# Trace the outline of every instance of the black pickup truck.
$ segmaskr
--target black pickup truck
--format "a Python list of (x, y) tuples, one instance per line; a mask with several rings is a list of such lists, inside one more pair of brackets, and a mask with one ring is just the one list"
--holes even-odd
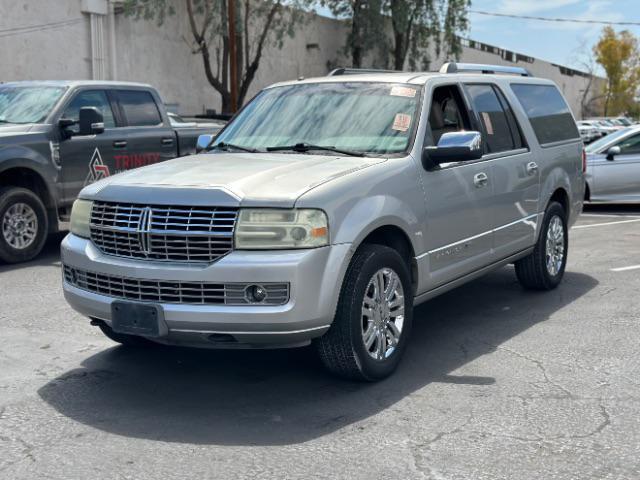
[(117, 82), (77, 81), (39, 81), (0, 84), (0, 261), (12, 263), (31, 259), (40, 252), (49, 233), (57, 231), (68, 220), (72, 204), (78, 193), (85, 185), (116, 173), (194, 153), (198, 135), (215, 134), (223, 126), (173, 125), (156, 90), (149, 85)]

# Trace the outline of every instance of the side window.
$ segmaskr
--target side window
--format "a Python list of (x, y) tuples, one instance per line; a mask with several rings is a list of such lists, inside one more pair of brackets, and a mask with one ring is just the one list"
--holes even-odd
[(617, 144), (621, 150), (621, 154), (640, 154), (640, 134), (633, 136), (626, 139)]
[(483, 128), (486, 145), (489, 153), (494, 153), (507, 151), (519, 148), (516, 144), (512, 135), (511, 127), (504, 109), (492, 85), (486, 84), (475, 84), (466, 86), (473, 108), (477, 113)]
[(127, 126), (156, 126), (162, 123), (162, 119), (159, 111), (153, 97), (150, 92), (139, 90), (118, 90), (117, 95), (121, 108), (127, 121)]
[(468, 130), (470, 129), (469, 117), (460, 92), (457, 86), (449, 85), (435, 88), (433, 94), (430, 108), (429, 119), (429, 127), (431, 138), (426, 141), (426, 145), (436, 145), (444, 133)]
[(539, 143), (543, 145), (549, 143), (574, 139), (579, 140), (580, 136), (576, 124), (564, 99), (556, 87), (552, 85), (520, 84), (512, 84), (511, 87), (522, 106), (530, 121)]
[[(82, 107), (96, 107), (102, 113), (104, 120), (105, 128), (115, 128), (115, 122), (111, 106), (105, 92), (101, 90), (86, 90), (77, 93), (63, 113), (62, 118), (71, 119), (77, 122), (79, 119), (79, 112)], [(69, 129), (77, 133), (79, 130), (79, 125), (74, 125)]]

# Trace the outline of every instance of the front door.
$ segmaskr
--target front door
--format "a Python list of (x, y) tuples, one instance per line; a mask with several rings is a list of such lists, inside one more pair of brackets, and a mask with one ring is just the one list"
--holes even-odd
[(591, 187), (591, 199), (595, 201), (640, 201), (640, 133), (622, 139), (616, 144), (620, 149), (620, 153), (607, 159), (606, 151), (592, 160), (593, 179)]
[(117, 127), (111, 104), (105, 90), (81, 90), (72, 97), (65, 108), (61, 117), (78, 121), (80, 108), (85, 107), (97, 107), (104, 117), (105, 130), (102, 134), (82, 136), (77, 134), (79, 126), (75, 125), (68, 128), (74, 135), (68, 138), (60, 140), (59, 148), (63, 182), (64, 204), (72, 202), (84, 186), (111, 175), (116, 171), (116, 156), (126, 151), (126, 138), (123, 131)]
[(491, 162), (494, 193), (494, 201), (491, 208), (490, 228), (494, 229), (494, 260), (500, 260), (527, 248), (535, 243), (535, 238), (540, 190), (540, 169), (543, 167), (537, 164), (535, 156), (527, 146), (516, 118), (503, 92), (495, 85), (487, 83), (465, 84), (465, 89), (482, 132), (486, 155), (482, 157)]
[[(423, 173), (427, 216), (426, 221), (427, 236), (428, 280), (421, 286), (423, 291), (428, 290), (457, 279), (490, 263), (493, 239), (488, 212), (494, 195), (494, 182), (490, 161), (455, 162), (443, 164)], [(429, 124), (424, 145), (436, 145), (444, 133), (471, 129), (470, 116), (458, 85), (442, 85), (434, 88), (429, 109)]]

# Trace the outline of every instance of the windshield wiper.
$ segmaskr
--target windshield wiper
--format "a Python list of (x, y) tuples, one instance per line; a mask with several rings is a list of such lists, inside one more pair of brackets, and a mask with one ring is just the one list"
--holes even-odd
[(298, 144), (288, 145), (267, 147), (266, 150), (270, 152), (273, 151), (291, 151), (304, 153), (312, 150), (329, 151), (346, 155), (351, 156), (363, 157), (365, 155), (361, 152), (339, 149), (332, 146), (326, 146), (316, 145), (305, 143), (296, 143)]
[(237, 145), (224, 142), (219, 142), (219, 143), (212, 146), (211, 149), (217, 148), (223, 150), (227, 151), (230, 149), (238, 150), (247, 152), (252, 153), (257, 153), (260, 151), (259, 150), (247, 147)]

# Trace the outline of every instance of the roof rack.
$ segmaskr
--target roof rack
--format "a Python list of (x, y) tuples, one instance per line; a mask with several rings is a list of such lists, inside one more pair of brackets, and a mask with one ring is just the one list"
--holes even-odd
[(475, 72), (479, 72), (483, 74), (497, 74), (495, 73), (518, 75), (528, 77), (532, 77), (532, 74), (526, 69), (522, 67), (513, 67), (497, 65), (482, 64), (464, 63), (449, 62), (442, 65), (439, 73), (454, 73)]
[(329, 72), (327, 76), (351, 75), (358, 74), (366, 74), (389, 73), (402, 73), (402, 72), (394, 70), (373, 69), (359, 68), (351, 68), (339, 67)]

